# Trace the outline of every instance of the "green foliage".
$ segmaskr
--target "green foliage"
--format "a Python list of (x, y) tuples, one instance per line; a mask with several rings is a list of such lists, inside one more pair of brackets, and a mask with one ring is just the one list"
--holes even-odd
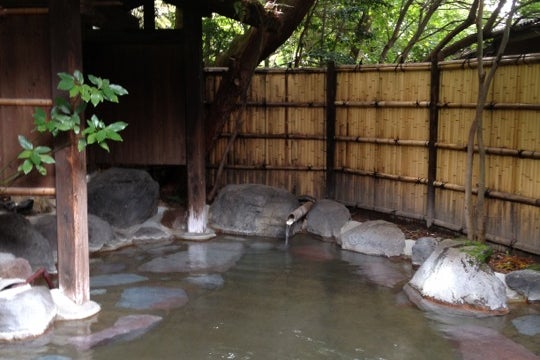
[[(73, 74), (59, 73), (58, 89), (65, 91), (69, 94), (70, 101), (60, 97), (56, 98), (49, 115), (41, 108), (36, 108), (33, 115), (35, 130), (40, 133), (49, 133), (55, 136), (62, 132), (72, 131), (79, 136), (78, 145), (78, 150), (83, 151), (87, 145), (95, 143), (109, 152), (108, 140), (115, 141), (123, 141), (119, 133), (128, 125), (124, 122), (117, 122), (107, 125), (95, 115), (91, 115), (86, 127), (81, 133), (81, 118), (89, 103), (94, 108), (104, 101), (118, 103), (119, 97), (128, 93), (122, 86), (110, 83), (109, 79), (104, 79), (91, 75), (87, 76), (90, 84), (86, 83), (83, 74), (77, 70)], [(28, 175), (35, 168), (40, 174), (46, 175), (47, 171), (43, 164), (51, 164), (55, 162), (51, 155), (52, 151), (48, 146), (34, 146), (26, 137), (19, 135), (19, 143), (24, 150), (17, 156), (24, 162), (18, 167), (18, 171)]]
[(469, 255), (478, 261), (478, 263), (483, 264), (488, 263), (489, 260), (493, 253), (493, 249), (487, 244), (482, 242), (474, 241), (466, 241), (462, 249), (463, 252)]

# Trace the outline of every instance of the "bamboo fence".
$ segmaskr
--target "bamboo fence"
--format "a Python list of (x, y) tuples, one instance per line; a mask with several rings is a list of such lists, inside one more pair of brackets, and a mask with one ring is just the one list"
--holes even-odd
[[(250, 87), (247, 100), (230, 119), (209, 159), (208, 184), (222, 186), (229, 183), (260, 183), (282, 187), (298, 195), (309, 195), (318, 198), (329, 197), (348, 205), (423, 221), (466, 233), (463, 211), (465, 167), (468, 131), (475, 112), (478, 83), (476, 61), (445, 61), (434, 67), (430, 64), (415, 64), (329, 67), (324, 69), (281, 70), (271, 69), (257, 70)], [(506, 57), (501, 61), (491, 88), (484, 114), (487, 160), (488, 238), (497, 243), (540, 254), (540, 117), (540, 54)], [(211, 103), (225, 69), (206, 69), (206, 103)], [(215, 180), (216, 170), (223, 156), (227, 156), (223, 176)], [(231, 136), (237, 137), (229, 153), (224, 151)], [(473, 183), (478, 182), (475, 171)]]

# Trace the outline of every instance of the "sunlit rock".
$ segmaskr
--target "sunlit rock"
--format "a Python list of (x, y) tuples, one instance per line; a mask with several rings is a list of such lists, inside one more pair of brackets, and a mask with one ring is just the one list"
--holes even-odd
[(209, 225), (216, 230), (225, 233), (243, 235), (254, 235), (272, 237), (285, 237), (286, 221), (290, 212), (299, 206), (299, 202), (295, 196), (283, 189), (259, 184), (244, 184), (242, 185), (229, 185), (222, 189), (210, 207), (209, 214)]
[[(408, 284), (422, 296), (425, 300), (448, 305), (452, 307), (481, 312), (494, 315), (508, 313), (506, 302), (506, 291), (505, 286), (496, 276), (487, 264), (482, 264), (476, 259), (464, 251), (462, 243), (447, 240), (442, 242), (420, 267)], [(414, 303), (414, 297), (411, 293), (411, 289), (407, 291)]]
[(392, 223), (382, 220), (377, 220), (373, 221), (367, 221), (362, 223), (355, 221), (349, 221), (343, 227), (337, 241), (344, 250), (349, 250), (369, 255), (377, 255), (389, 257), (402, 255), (405, 247), (405, 236), (398, 226)]
[(310, 233), (321, 237), (326, 240), (333, 240), (338, 236), (343, 225), (352, 218), (351, 217), (349, 210), (342, 204), (332, 200), (323, 199), (316, 202), (306, 216), (306, 230)]
[(69, 341), (80, 350), (86, 350), (98, 346), (112, 343), (120, 341), (129, 341), (137, 338), (143, 335), (163, 319), (161, 317), (152, 315), (128, 315), (118, 319), (113, 326), (104, 330), (85, 336), (75, 336), (70, 338)]
[(27, 284), (21, 283), (24, 280), (18, 280), (19, 284), (15, 283), (14, 287), (6, 287), (5, 279), (3, 279), (0, 291), (0, 340), (14, 340), (23, 339), (36, 336), (43, 334), (52, 323), (56, 315), (56, 307), (50, 293), (49, 289), (41, 286), (33, 287)]
[(115, 306), (120, 307), (141, 310), (166, 310), (183, 306), (188, 302), (188, 298), (187, 294), (183, 289), (177, 288), (153, 287), (136, 287), (123, 290), (120, 300)]
[(210, 242), (208, 243), (190, 243), (187, 250), (171, 254), (158, 257), (140, 266), (138, 271), (159, 273), (180, 272), (192, 272), (196, 273), (223, 272), (234, 266), (243, 254), (244, 247), (241, 243), (231, 242)]

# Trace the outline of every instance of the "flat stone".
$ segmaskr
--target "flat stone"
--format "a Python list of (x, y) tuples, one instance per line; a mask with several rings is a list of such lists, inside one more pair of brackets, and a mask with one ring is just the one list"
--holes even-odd
[(153, 287), (137, 287), (133, 288), (129, 288), (124, 290), (119, 301), (115, 306), (139, 310), (155, 309), (166, 310), (183, 306), (188, 302), (188, 298), (187, 294), (183, 289), (177, 288)]
[(535, 336), (540, 334), (540, 314), (530, 314), (532, 315), (527, 315), (516, 318), (512, 320), (512, 323), (516, 328), (520, 334), (531, 336)]
[(118, 273), (116, 274), (108, 274), (93, 276), (90, 279), (90, 286), (94, 288), (101, 287), (124, 285), (140, 282), (148, 280), (148, 278), (140, 275), (128, 273)]
[(171, 254), (158, 257), (140, 266), (138, 271), (159, 273), (180, 272), (196, 272), (200, 273), (219, 272), (224, 272), (234, 265), (239, 260), (243, 253), (244, 246), (240, 243), (232, 242), (208, 242), (206, 243), (190, 243), (187, 250)]
[(223, 277), (219, 274), (203, 274), (201, 275), (195, 275), (187, 277), (186, 281), (190, 283), (198, 286), (204, 289), (211, 290), (220, 288), (224, 285), (224, 281)]
[(162, 317), (151, 315), (128, 315), (118, 319), (113, 326), (104, 330), (85, 336), (75, 336), (70, 338), (69, 341), (80, 350), (87, 350), (98, 346), (120, 341), (129, 341), (141, 336), (147, 332), (159, 322), (162, 320)]
[(523, 346), (512, 341), (491, 328), (471, 325), (464, 325), (462, 326), (447, 326), (442, 329), (451, 339), (457, 342), (459, 351), (463, 360), (509, 359), (530, 360), (539, 360), (537, 356)]

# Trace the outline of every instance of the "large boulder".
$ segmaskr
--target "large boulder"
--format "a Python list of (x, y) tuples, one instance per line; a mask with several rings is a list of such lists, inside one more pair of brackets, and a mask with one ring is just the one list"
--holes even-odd
[[(470, 255), (466, 250), (466, 246), (460, 242), (449, 240), (444, 240), (420, 267), (408, 284), (411, 288), (415, 290), (426, 300), (441, 304), (445, 304), (454, 309), (463, 308), (468, 314), (472, 310), (481, 315), (485, 314), (492, 315), (504, 314), (508, 312), (506, 301), (506, 288), (504, 283), (498, 279), (489, 266)], [(407, 289), (409, 296), (414, 303), (415, 299), (411, 295), (411, 289)]]
[(143, 222), (157, 213), (159, 198), (159, 186), (157, 182), (153, 180), (147, 172), (141, 170), (133, 169), (112, 168), (99, 173), (92, 177), (88, 184), (88, 212), (96, 215), (110, 223), (113, 227), (126, 228)]
[(375, 220), (362, 223), (355, 221), (350, 221), (343, 226), (341, 233), (337, 240), (343, 249), (357, 252), (369, 255), (376, 255), (390, 257), (403, 255), (405, 245), (405, 236), (398, 226), (392, 223), (382, 220)]
[(0, 215), (0, 252), (6, 252), (28, 260), (34, 270), (40, 268), (44, 268), (50, 273), (55, 273), (57, 272), (53, 255), (53, 251), (47, 239), (38, 231), (32, 225), (24, 216), (14, 213), (5, 213)]
[(315, 203), (306, 216), (306, 230), (310, 233), (319, 236), (325, 240), (334, 240), (340, 233), (342, 226), (350, 220), (351, 216), (349, 210), (342, 204), (332, 200), (324, 199)]
[(289, 213), (299, 206), (299, 202), (295, 196), (283, 189), (257, 184), (245, 184), (241, 185), (229, 185), (221, 190), (209, 210), (209, 224), (216, 230), (225, 233), (240, 235), (254, 235), (279, 238), (285, 237), (286, 221)]
[[(114, 234), (112, 228), (109, 223), (95, 215), (91, 214), (88, 214), (88, 244), (90, 253), (96, 252), (102, 249), (104, 245), (112, 243), (114, 239)], [(35, 227), (48, 241), (54, 252), (57, 248), (57, 226), (56, 215), (48, 214), (35, 219), (34, 224)]]
[(436, 248), (438, 244), (438, 242), (435, 238), (431, 237), (422, 237), (417, 239), (414, 244), (412, 248), (412, 257), (411, 261), (413, 266), (420, 266), (431, 254)]
[(2, 289), (2, 282), (7, 281), (3, 279), (0, 283), (0, 340), (15, 340), (38, 336), (44, 333), (54, 320), (56, 315), (56, 307), (49, 290), (45, 287), (32, 287), (27, 284), (15, 284), (15, 287), (9, 287)]

